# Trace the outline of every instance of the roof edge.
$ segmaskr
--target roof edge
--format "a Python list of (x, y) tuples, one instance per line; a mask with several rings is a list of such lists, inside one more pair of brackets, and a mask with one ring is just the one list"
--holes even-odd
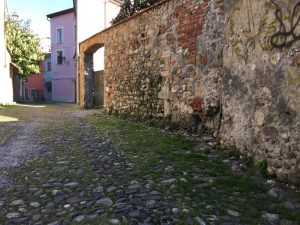
[(74, 7), (67, 9), (53, 13), (47, 15), (47, 18), (51, 18), (62, 15), (72, 12), (75, 12)]

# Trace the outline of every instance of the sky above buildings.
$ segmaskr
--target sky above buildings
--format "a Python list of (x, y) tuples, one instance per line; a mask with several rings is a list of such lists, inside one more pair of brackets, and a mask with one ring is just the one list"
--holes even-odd
[(7, 0), (7, 9), (9, 14), (16, 12), (19, 16), (20, 19), (26, 20), (31, 19), (31, 27), (35, 34), (37, 34), (41, 39), (45, 39), (50, 36), (50, 24), (45, 15), (49, 14), (66, 9), (73, 7), (73, 1), (71, 0), (15, 0)]

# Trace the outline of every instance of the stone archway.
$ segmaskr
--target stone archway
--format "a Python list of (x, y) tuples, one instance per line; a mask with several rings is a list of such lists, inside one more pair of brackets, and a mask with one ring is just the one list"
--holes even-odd
[(83, 98), (81, 101), (81, 106), (85, 107), (86, 108), (91, 108), (94, 106), (95, 100), (95, 92), (94, 94), (95, 89), (94, 68), (94, 53), (99, 49), (105, 46), (104, 45), (103, 43), (97, 43), (89, 47), (84, 51), (83, 60), (83, 67), (82, 65), (83, 73), (83, 82), (81, 85), (81, 89), (83, 89)]

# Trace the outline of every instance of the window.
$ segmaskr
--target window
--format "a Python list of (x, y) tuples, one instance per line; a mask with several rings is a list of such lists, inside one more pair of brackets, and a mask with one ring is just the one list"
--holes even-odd
[(50, 73), (51, 69), (51, 62), (48, 62), (47, 65), (47, 71), (49, 71)]
[(63, 43), (63, 29), (62, 28), (58, 28), (57, 31), (57, 44), (59, 44)]
[(63, 50), (58, 50), (57, 53), (57, 64), (59, 65), (63, 64)]

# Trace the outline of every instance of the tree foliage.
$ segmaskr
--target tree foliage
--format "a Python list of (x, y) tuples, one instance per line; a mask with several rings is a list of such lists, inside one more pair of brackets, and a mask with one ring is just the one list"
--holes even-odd
[(162, 0), (124, 0), (119, 12), (117, 16), (117, 17), (114, 18), (111, 23), (114, 24), (115, 24), (132, 16), (138, 12), (155, 4), (156, 3), (160, 2)]
[(13, 63), (16, 64), (19, 70), (19, 77), (27, 77), (32, 74), (36, 74), (40, 72), (39, 61), (43, 60), (44, 56), (40, 46), (40, 40), (35, 36), (33, 32), (30, 28), (30, 20), (26, 21), (18, 20), (11, 18), (13, 17), (8, 17), (6, 21), (5, 28), (6, 39), (7, 45), (11, 53)]

